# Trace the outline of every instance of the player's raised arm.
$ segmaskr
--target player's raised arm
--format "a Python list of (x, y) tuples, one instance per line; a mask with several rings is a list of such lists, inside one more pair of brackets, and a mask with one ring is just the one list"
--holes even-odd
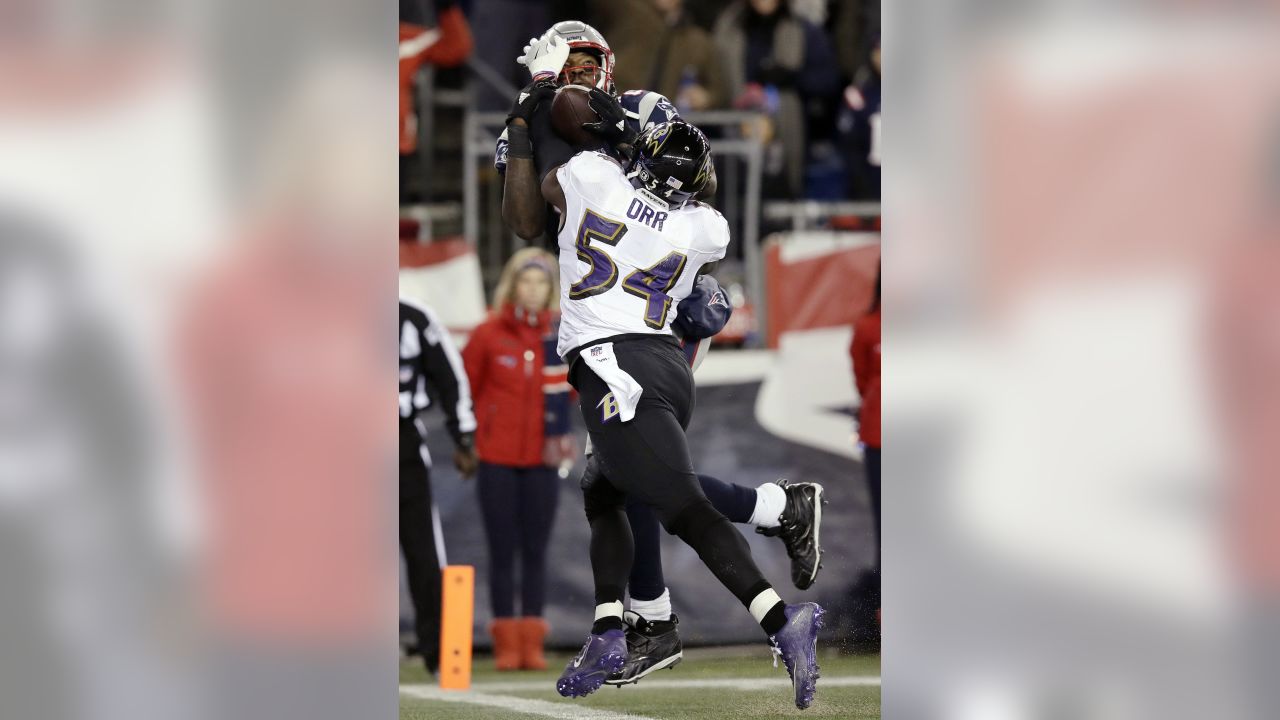
[(545, 206), (540, 193), (528, 123), (537, 104), (554, 97), (554, 80), (536, 81), (522, 90), (508, 118), (508, 146), (501, 217), (508, 228), (523, 240), (530, 241), (540, 236), (545, 224)]
[(523, 240), (532, 241), (541, 235), (545, 222), (545, 205), (538, 190), (537, 175), (526, 122), (517, 118), (507, 126), (509, 144), (502, 205), (502, 218), (507, 227)]
[(508, 146), (502, 209), (503, 222), (524, 241), (534, 240), (542, 234), (545, 224), (545, 207), (540, 192), (530, 133), (533, 114), (541, 103), (549, 103), (554, 96), (556, 87), (555, 77), (569, 53), (569, 47), (553, 33), (541, 39), (532, 39), (517, 62), (528, 67), (533, 81), (519, 93), (508, 116), (507, 123)]

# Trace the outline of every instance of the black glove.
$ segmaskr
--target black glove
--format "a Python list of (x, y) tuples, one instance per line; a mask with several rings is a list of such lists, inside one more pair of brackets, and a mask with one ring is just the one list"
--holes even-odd
[(545, 78), (540, 80), (536, 80), (521, 90), (512, 106), (506, 121), (509, 125), (512, 120), (518, 118), (529, 124), (535, 109), (542, 101), (548, 101), (554, 97), (557, 85), (554, 78)]
[(625, 110), (614, 96), (598, 88), (590, 89), (589, 107), (601, 118), (598, 122), (584, 123), (583, 128), (599, 136), (615, 148), (629, 155), (628, 151), (638, 134), (629, 127)]

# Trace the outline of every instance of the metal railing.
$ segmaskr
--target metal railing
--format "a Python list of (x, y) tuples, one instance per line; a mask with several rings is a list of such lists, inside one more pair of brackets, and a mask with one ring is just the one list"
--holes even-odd
[(763, 217), (767, 220), (790, 220), (793, 231), (807, 230), (815, 222), (837, 216), (877, 217), (881, 216), (881, 203), (873, 201), (771, 201), (763, 204)]

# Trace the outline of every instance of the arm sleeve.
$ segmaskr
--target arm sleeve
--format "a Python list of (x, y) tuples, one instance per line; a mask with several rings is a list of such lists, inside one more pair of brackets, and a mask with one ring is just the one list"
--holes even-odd
[(463, 437), (475, 432), (476, 422), (473, 410), (470, 387), (462, 359), (446, 330), (435, 316), (428, 311), (428, 323), (422, 333), (422, 362), (428, 383), (438, 394), (442, 408), (446, 416), (446, 427), (457, 444), (469, 443), (469, 439)]
[(592, 152), (583, 152), (574, 156), (557, 170), (557, 176), (562, 188), (571, 189), (578, 195), (585, 198), (592, 198), (599, 189), (606, 187), (611, 180), (616, 180), (623, 171), (616, 161), (600, 153)]
[(710, 262), (717, 262), (725, 257), (731, 237), (728, 222), (719, 211), (709, 205), (702, 203), (708, 213), (704, 226), (706, 230), (706, 237), (710, 244), (708, 251), (711, 257)]

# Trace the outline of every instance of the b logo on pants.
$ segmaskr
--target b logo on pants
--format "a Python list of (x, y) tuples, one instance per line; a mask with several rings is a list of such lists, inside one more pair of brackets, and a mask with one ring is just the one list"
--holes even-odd
[(603, 397), (596, 407), (602, 408), (602, 422), (607, 422), (611, 419), (619, 414), (619, 409), (612, 391)]

